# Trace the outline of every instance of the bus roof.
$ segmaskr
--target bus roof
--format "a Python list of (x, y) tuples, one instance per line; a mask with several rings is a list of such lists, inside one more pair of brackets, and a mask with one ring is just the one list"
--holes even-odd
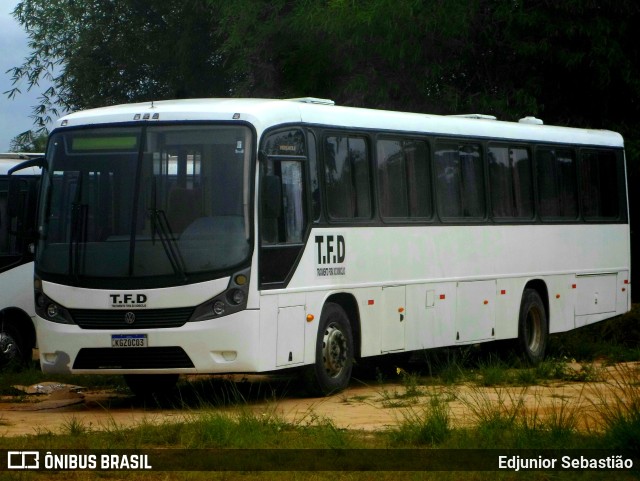
[(467, 136), (504, 139), (623, 147), (623, 136), (611, 131), (573, 128), (544, 125), (537, 119), (527, 116), (519, 122), (498, 121), (490, 116), (477, 114), (448, 116), (336, 106), (329, 100), (310, 98), (277, 100), (271, 99), (193, 99), (158, 101), (112, 106), (76, 112), (63, 117), (56, 122), (58, 127), (146, 121), (241, 121), (250, 122), (260, 134), (268, 128), (276, 125), (301, 122), (314, 125), (421, 133), (448, 136)]
[[(31, 159), (44, 156), (44, 153), (0, 153), (0, 175), (8, 175), (8, 170), (24, 161)], [(40, 175), (42, 170), (36, 167), (31, 167), (20, 171), (20, 172), (15, 175)]]

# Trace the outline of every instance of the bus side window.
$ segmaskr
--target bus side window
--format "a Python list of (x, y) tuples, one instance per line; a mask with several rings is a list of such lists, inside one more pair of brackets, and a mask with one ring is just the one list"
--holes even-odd
[(489, 172), (491, 185), (492, 217), (499, 219), (508, 219), (512, 218), (529, 219), (533, 218), (533, 181), (531, 167), (531, 159), (527, 148), (504, 145), (491, 145), (488, 152)]
[(616, 219), (620, 211), (617, 192), (618, 188), (618, 169), (616, 157), (614, 151), (596, 150), (586, 150), (582, 152), (580, 168), (581, 172), (581, 186), (582, 204), (584, 217), (588, 220)]
[(290, 244), (301, 243), (304, 232), (304, 211), (302, 175), (302, 165), (300, 161), (267, 160), (266, 172), (263, 172), (262, 189), (262, 242), (268, 244)]
[(562, 149), (539, 148), (536, 156), (539, 197), (539, 209), (542, 219), (576, 219), (578, 214), (577, 181), (575, 155), (572, 150)]
[(481, 151), (479, 145), (475, 144), (452, 142), (437, 142), (435, 156), (436, 184), (439, 214), (444, 218), (472, 218), (479, 219), (485, 216), (484, 186), (484, 177)]
[(424, 141), (395, 139), (380, 139), (377, 143), (376, 161), (380, 200), (379, 198), (381, 214), (384, 219), (421, 218), (429, 218), (432, 214), (428, 148)]
[(365, 138), (329, 136), (325, 140), (324, 156), (326, 192), (328, 207), (328, 213), (331, 218), (340, 220), (357, 219), (370, 219), (372, 211), (370, 184), (369, 160), (366, 142)]

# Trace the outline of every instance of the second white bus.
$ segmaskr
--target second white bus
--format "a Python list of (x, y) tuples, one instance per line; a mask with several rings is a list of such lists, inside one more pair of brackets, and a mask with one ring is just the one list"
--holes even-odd
[(35, 216), (37, 204), (37, 187), (40, 176), (40, 168), (32, 167), (21, 170), (13, 180), (15, 188), (14, 195), (10, 196), (9, 182), (10, 184), (9, 170), (30, 159), (43, 156), (43, 154), (17, 153), (0, 153), (0, 369), (8, 366), (19, 367), (32, 361), (32, 351), (36, 341), (34, 322), (35, 315), (33, 287), (33, 243), (35, 231)]

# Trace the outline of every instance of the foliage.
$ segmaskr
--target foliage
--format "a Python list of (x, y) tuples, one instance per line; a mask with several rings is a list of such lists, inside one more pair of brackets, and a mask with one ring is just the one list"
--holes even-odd
[(598, 396), (595, 402), (605, 428), (606, 440), (613, 449), (626, 449), (636, 452), (640, 452), (640, 391), (638, 387), (638, 366), (620, 365), (615, 368), (618, 375), (608, 386), (608, 390), (597, 392)]
[[(105, 0), (70, 2), (63, 0), (22, 0), (16, 7), (14, 15), (28, 33), (31, 53), (22, 64), (11, 71), (15, 86), (21, 80), (26, 79), (29, 89), (36, 87), (41, 78), (52, 82), (52, 86), (42, 94), (39, 105), (34, 108), (33, 116), (37, 127), (43, 128), (62, 109), (71, 110), (143, 100), (221, 95), (227, 93), (227, 76), (223, 75), (223, 64), (213, 23), (215, 19), (214, 7), (203, 0), (173, 1)], [(20, 93), (17, 87), (6, 93), (12, 97)]]
[(638, 360), (640, 356), (640, 304), (633, 304), (631, 311), (623, 315), (558, 335), (551, 335), (550, 340), (548, 355), (559, 357), (564, 357), (590, 361), (599, 358), (605, 358), (610, 361), (617, 362)]
[(440, 393), (434, 391), (429, 393), (430, 397), (428, 405), (420, 409), (409, 408), (402, 413), (403, 421), (399, 423), (398, 427), (389, 431), (390, 441), (392, 446), (413, 445), (422, 445), (435, 446), (445, 441), (452, 431), (450, 407)]
[(44, 153), (46, 148), (48, 137), (48, 132), (46, 129), (41, 132), (36, 132), (32, 130), (27, 131), (20, 134), (10, 141), (10, 152), (37, 153)]
[(55, 86), (43, 94), (42, 103), (34, 114), (44, 121), (55, 104), (70, 109), (141, 100), (222, 95), (282, 97), (308, 95), (333, 98), (342, 104), (455, 114), (468, 109), (510, 117), (526, 113), (544, 115), (554, 121), (597, 127), (635, 120), (640, 90), (637, 59), (640, 49), (632, 34), (640, 16), (640, 5), (627, 0), (599, 2), (534, 0), (525, 2), (476, 0), (453, 0), (443, 3), (431, 0), (327, 1), (188, 0), (118, 1), (68, 2), (64, 0), (21, 0), (13, 13), (29, 35), (32, 54), (12, 71), (14, 80), (27, 79), (33, 88), (43, 76), (53, 80)]

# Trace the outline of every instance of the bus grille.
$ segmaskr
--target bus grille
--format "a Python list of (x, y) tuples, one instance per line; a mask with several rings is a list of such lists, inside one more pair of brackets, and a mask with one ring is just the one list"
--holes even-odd
[(194, 368), (193, 363), (184, 350), (178, 346), (174, 347), (121, 348), (81, 348), (73, 365), (73, 369), (159, 369), (182, 368)]
[[(69, 312), (76, 324), (83, 329), (116, 329), (120, 330), (127, 329), (146, 329), (171, 328), (183, 326), (190, 318), (194, 310), (193, 306), (184, 308), (137, 310), (125, 310), (70, 309)], [(125, 315), (132, 312), (135, 316), (135, 320), (130, 324), (125, 321)]]

